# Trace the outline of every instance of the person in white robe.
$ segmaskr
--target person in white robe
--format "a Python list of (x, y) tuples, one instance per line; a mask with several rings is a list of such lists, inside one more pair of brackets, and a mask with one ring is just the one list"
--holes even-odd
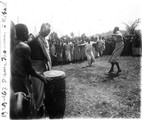
[(79, 45), (81, 46), (85, 46), (85, 54), (87, 58), (88, 64), (90, 67), (94, 61), (95, 63), (95, 58), (93, 52), (93, 48), (92, 44), (95, 42), (92, 41), (91, 43), (90, 40), (86, 40), (88, 41), (82, 44)]

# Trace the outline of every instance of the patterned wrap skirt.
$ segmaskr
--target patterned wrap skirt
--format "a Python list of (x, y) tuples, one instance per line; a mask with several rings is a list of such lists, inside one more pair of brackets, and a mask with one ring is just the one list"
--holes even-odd
[(117, 42), (114, 50), (108, 62), (110, 63), (113, 62), (118, 62), (120, 56), (124, 48), (124, 42)]

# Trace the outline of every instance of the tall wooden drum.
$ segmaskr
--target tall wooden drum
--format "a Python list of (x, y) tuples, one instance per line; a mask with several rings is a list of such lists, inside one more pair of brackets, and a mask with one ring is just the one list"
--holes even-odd
[(66, 99), (65, 90), (65, 79), (66, 75), (65, 72), (57, 70), (50, 70), (52, 71), (48, 71), (44, 72), (44, 76), (46, 76), (52, 78), (51, 82), (50, 83), (50, 84), (45, 85), (45, 104), (47, 113), (50, 119), (51, 117), (51, 119), (58, 118), (63, 118), (65, 110), (65, 103)]

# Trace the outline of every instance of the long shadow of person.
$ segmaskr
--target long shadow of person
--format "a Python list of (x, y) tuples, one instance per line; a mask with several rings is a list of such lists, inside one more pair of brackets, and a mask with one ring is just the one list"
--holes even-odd
[(94, 67), (94, 65), (87, 65), (80, 68), (82, 69), (90, 67)]
[(113, 79), (117, 77), (121, 74), (117, 73), (108, 73), (106, 77), (105, 76), (105, 80), (102, 81), (104, 82), (110, 80), (115, 80)]

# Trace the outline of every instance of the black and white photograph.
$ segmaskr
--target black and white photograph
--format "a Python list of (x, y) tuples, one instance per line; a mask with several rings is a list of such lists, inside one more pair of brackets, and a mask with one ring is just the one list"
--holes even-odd
[(0, 87), (0, 109), (2, 119), (57, 119), (130, 119), (141, 119), (141, 76), (142, 36), (142, 7), (141, 0), (10, 0), (12, 1), (2, 0), (0, 3), (1, 18), (0, 25), (0, 49), (1, 63), (0, 74), (1, 78)]

